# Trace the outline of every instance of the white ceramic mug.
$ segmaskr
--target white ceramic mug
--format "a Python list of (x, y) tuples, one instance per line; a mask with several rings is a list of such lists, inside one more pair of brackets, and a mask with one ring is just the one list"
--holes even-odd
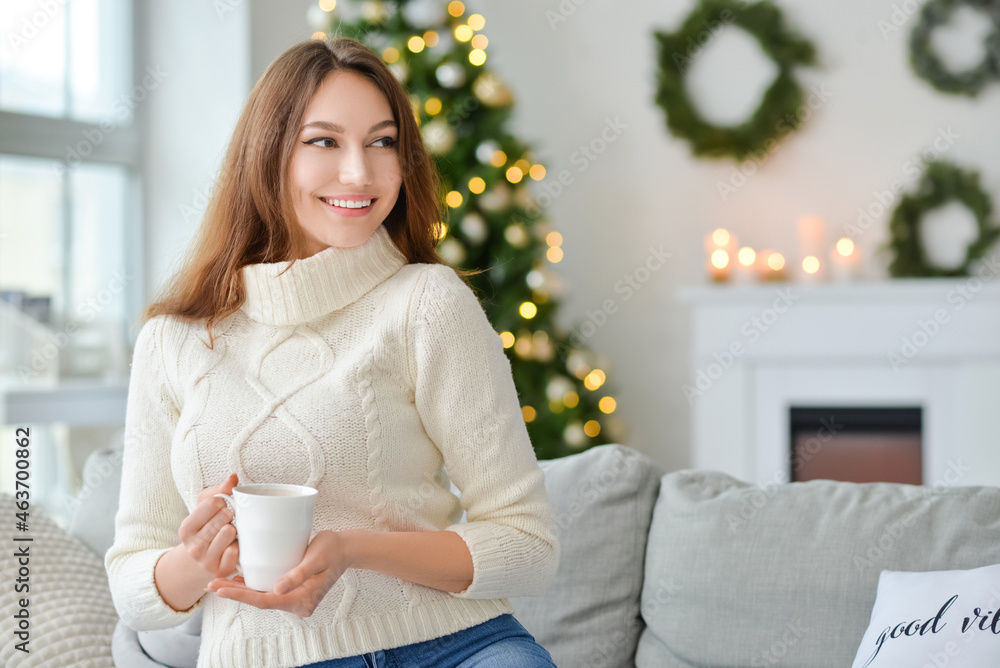
[(299, 485), (262, 483), (242, 485), (233, 488), (232, 495), (215, 494), (226, 502), (233, 515), (239, 543), (239, 571), (248, 587), (258, 591), (270, 591), (282, 576), (301, 562), (308, 544), (313, 522), (315, 505), (318, 493), (316, 489)]

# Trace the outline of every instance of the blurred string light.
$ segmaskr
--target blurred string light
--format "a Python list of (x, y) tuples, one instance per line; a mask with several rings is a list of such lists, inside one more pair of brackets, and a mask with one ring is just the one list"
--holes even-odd
[(524, 421), (529, 423), (535, 420), (537, 416), (537, 411), (533, 407), (529, 405), (522, 406), (522, 414)]
[(336, 6), (336, 0), (319, 0), (319, 8), (326, 12), (331, 12)]
[(511, 348), (515, 342), (515, 336), (509, 331), (505, 331), (500, 333), (500, 337), (504, 348), (507, 349)]
[(601, 430), (600, 424), (595, 420), (590, 420), (585, 423), (583, 430), (585, 434), (589, 437), (594, 437), (598, 436)]
[(468, 186), (470, 191), (475, 194), (481, 194), (485, 189), (485, 181), (480, 177), (474, 177), (469, 180)]
[(536, 181), (540, 181), (544, 178), (546, 174), (546, 170), (544, 166), (540, 164), (536, 164), (531, 167), (529, 171), (529, 175), (532, 179)]
[(422, 52), (425, 46), (425, 43), (422, 37), (418, 36), (411, 36), (407, 43), (408, 48), (414, 53), (418, 53)]
[(471, 14), (467, 22), (472, 30), (479, 31), (483, 29), (485, 25), (485, 18), (480, 14)]
[(779, 271), (785, 267), (785, 261), (784, 256), (777, 252), (772, 252), (767, 258), (767, 264), (770, 269), (774, 271)]
[(465, 11), (465, 6), (463, 2), (456, 0), (453, 1), (448, 4), (448, 13), (452, 16), (457, 18), (462, 16)]
[(430, 30), (424, 34), (423, 39), (426, 45), (432, 48), (438, 45), (440, 38), (439, 34), (436, 31)]
[(615, 399), (610, 396), (605, 396), (599, 401), (598, 406), (601, 411), (606, 414), (611, 414), (616, 410), (617, 404)]
[(537, 313), (537, 307), (534, 303), (530, 301), (526, 301), (521, 304), (519, 308), (519, 312), (522, 317), (526, 319), (530, 319), (534, 318)]
[(815, 274), (819, 271), (820, 263), (817, 257), (813, 256), (808, 256), (802, 260), (802, 264), (803, 270), (809, 275)]
[(313, 33), (311, 37), (312, 37), (313, 40), (321, 40), (325, 39), (326, 35), (327, 34), (321, 31), (318, 31)]
[(514, 184), (519, 183), (523, 177), (523, 173), (521, 169), (515, 166), (511, 166), (506, 172), (506, 177), (508, 181)]
[(504, 165), (507, 161), (507, 157), (505, 153), (501, 150), (496, 150), (490, 157), (490, 164), (495, 167), (500, 167)]
[(434, 225), (434, 232), (436, 239), (440, 241), (440, 240), (444, 239), (448, 232), (448, 225), (443, 222), (439, 222)]
[(470, 41), (473, 35), (473, 30), (466, 24), (460, 24), (454, 28), (454, 34), (456, 39), (461, 42), (466, 42)]
[(563, 397), (563, 403), (569, 408), (574, 408), (578, 405), (579, 401), (579, 396), (577, 392), (573, 391), (568, 391)]
[(485, 51), (481, 49), (473, 49), (469, 55), (469, 61), (474, 65), (479, 66), (483, 65), (486, 61), (487, 57)]
[(456, 208), (460, 206), (463, 202), (463, 196), (457, 191), (453, 190), (446, 194), (446, 202), (448, 206), (452, 208)]
[(398, 50), (394, 47), (388, 47), (382, 51), (382, 57), (385, 62), (389, 64), (394, 64), (399, 60), (400, 54)]
[(717, 246), (725, 246), (729, 243), (730, 239), (730, 234), (727, 230), (720, 228), (714, 231), (712, 235), (713, 243)]
[(425, 102), (424, 107), (426, 112), (430, 115), (435, 115), (441, 112), (442, 108), (442, 103), (440, 99), (436, 97), (431, 97)]
[(756, 254), (753, 248), (747, 246), (740, 249), (737, 256), (738, 262), (745, 267), (752, 267), (756, 259)]
[(553, 263), (558, 263), (563, 259), (564, 253), (561, 247), (563, 240), (563, 238), (561, 234), (557, 232), (550, 232), (546, 237), (546, 242), (549, 247), (546, 252), (546, 258)]
[(606, 377), (603, 371), (599, 369), (593, 369), (584, 379), (584, 385), (587, 389), (592, 391), (597, 389), (603, 385), (606, 379)]

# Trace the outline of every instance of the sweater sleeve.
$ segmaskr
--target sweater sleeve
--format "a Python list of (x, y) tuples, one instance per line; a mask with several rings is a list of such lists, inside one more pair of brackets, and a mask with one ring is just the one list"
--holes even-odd
[(461, 536), (470, 550), (474, 568), (473, 582), (466, 590), (452, 595), (461, 598), (501, 598), (539, 594), (554, 576), (558, 565), (559, 546), (552, 522), (552, 512), (544, 486), (544, 476), (538, 464), (523, 419), (510, 367), (499, 337), (488, 321), (476, 297), (451, 268), (433, 264), (425, 270), (414, 295), (416, 305), (411, 318), (413, 332), (411, 370), (414, 377), (416, 407), (426, 431), (442, 453), (449, 476), (461, 492), (461, 500), (468, 521), (447, 528)]
[(152, 630), (177, 626), (192, 616), (201, 605), (201, 601), (187, 611), (175, 612), (161, 597), (154, 581), (154, 568), (159, 558), (180, 542), (178, 528), (189, 512), (173, 481), (170, 457), (172, 438), (180, 414), (165, 372), (164, 333), (167, 321), (162, 315), (147, 322), (139, 333), (133, 357), (127, 405), (120, 500), (115, 522), (115, 540), (105, 557), (113, 601), (123, 623), (137, 631)]

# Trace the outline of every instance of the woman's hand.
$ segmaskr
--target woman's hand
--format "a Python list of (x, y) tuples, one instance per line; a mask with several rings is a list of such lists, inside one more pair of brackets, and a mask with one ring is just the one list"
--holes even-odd
[(189, 515), (181, 523), (178, 532), (185, 549), (193, 560), (204, 570), (215, 577), (226, 577), (235, 571), (238, 563), (239, 553), (236, 528), (230, 523), (234, 516), (223, 500), (215, 497), (215, 494), (231, 494), (232, 490), (238, 483), (237, 473), (232, 475), (220, 484), (203, 490), (197, 497), (198, 503)]
[(249, 604), (262, 609), (277, 609), (291, 612), (301, 617), (310, 617), (328, 592), (349, 567), (344, 541), (340, 533), (331, 531), (321, 531), (311, 541), (299, 565), (286, 573), (276, 584), (273, 592), (259, 592), (246, 586), (242, 577), (237, 577), (232, 580), (220, 578), (209, 583), (207, 590), (221, 597)]

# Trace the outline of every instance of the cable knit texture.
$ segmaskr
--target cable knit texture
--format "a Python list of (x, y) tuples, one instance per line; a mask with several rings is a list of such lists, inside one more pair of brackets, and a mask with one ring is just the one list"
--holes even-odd
[[(199, 668), (285, 668), (418, 642), (447, 635), (513, 610), (506, 597), (538, 594), (555, 573), (559, 552), (543, 480), (523, 422), (509, 364), (500, 341), (472, 292), (448, 266), (408, 264), (381, 226), (365, 244), (354, 248), (330, 248), (302, 261), (245, 266), (246, 304), (220, 324), (213, 351), (207, 348), (206, 328), (166, 316), (153, 317), (141, 330), (134, 354), (127, 414), (121, 498), (114, 544), (105, 557), (115, 605), (124, 622), (138, 631), (176, 626), (205, 607)], [(374, 531), (452, 530), (463, 538), (473, 556), (474, 576), (470, 588), (455, 595), (366, 570), (348, 569), (309, 618), (253, 607), (207, 593), (190, 611), (176, 612), (161, 599), (152, 577), (157, 559), (179, 542), (178, 526), (196, 505), (199, 491), (220, 482), (235, 471), (243, 483), (274, 482), (312, 485), (319, 490), (313, 532), (359, 528)], [(461, 503), (450, 491), (450, 479), (461, 491)]]

